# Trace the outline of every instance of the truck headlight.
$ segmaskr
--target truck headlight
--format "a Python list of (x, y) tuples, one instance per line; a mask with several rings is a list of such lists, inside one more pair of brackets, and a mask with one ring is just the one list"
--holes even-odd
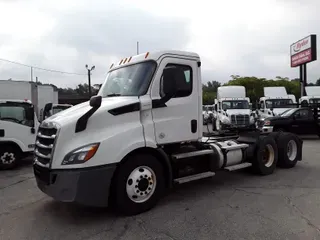
[(62, 165), (79, 164), (83, 163), (89, 160), (94, 156), (98, 149), (99, 145), (99, 143), (94, 143), (92, 144), (86, 145), (71, 152), (67, 154), (62, 162)]

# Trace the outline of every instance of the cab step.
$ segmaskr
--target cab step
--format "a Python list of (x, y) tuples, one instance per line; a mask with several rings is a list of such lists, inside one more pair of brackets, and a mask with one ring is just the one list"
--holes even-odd
[(245, 168), (253, 166), (252, 165), (252, 163), (246, 162), (243, 163), (231, 166), (225, 167), (224, 169), (228, 171), (234, 171)]
[(174, 180), (175, 183), (181, 184), (197, 180), (205, 178), (207, 178), (211, 177), (215, 175), (215, 173), (210, 171), (211, 172), (205, 172), (197, 174), (184, 177), (175, 179)]

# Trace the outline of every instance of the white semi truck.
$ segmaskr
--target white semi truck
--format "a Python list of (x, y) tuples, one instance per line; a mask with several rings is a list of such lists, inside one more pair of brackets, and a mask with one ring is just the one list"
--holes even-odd
[(306, 96), (301, 97), (299, 100), (299, 104), (304, 105), (320, 104), (320, 86), (305, 86)]
[(295, 96), (291, 94), (288, 94), (285, 88), (286, 87), (280, 86), (282, 87), (264, 87), (264, 97), (261, 97), (259, 103), (259, 108), (257, 111), (257, 116), (258, 114), (260, 120), (263, 120), (268, 117), (271, 117), (279, 115), (288, 109), (296, 107), (295, 104), (297, 103), (296, 100)]
[[(298, 160), (302, 160), (302, 141), (296, 136), (290, 133), (280, 133), (263, 136), (258, 132), (248, 133), (234, 139), (216, 140), (203, 137), (201, 63), (199, 56), (194, 53), (178, 51), (164, 51), (142, 54), (121, 60), (119, 64), (112, 65), (97, 96), (92, 97), (90, 101), (72, 107), (43, 120), (37, 134), (33, 169), (39, 189), (56, 200), (94, 206), (105, 207), (109, 205), (128, 215), (141, 213), (154, 207), (165, 191), (174, 185), (214, 176), (218, 170), (232, 171), (250, 166), (262, 175), (272, 174), (278, 163), (284, 167), (294, 167)], [(294, 144), (298, 151), (287, 151), (289, 142)]]
[(221, 131), (225, 130), (229, 130), (246, 129), (255, 128), (255, 121), (254, 117), (250, 108), (250, 99), (246, 95), (246, 91), (245, 87), (241, 86), (223, 86), (217, 88), (217, 99), (215, 99), (215, 117), (213, 125), (214, 130)]

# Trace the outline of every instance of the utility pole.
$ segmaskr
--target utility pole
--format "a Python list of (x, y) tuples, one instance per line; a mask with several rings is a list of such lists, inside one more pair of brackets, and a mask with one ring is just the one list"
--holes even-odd
[(137, 56), (139, 53), (139, 42), (137, 40)]
[(31, 66), (31, 82), (33, 82), (33, 68)]
[(88, 65), (85, 65), (86, 68), (88, 72), (88, 78), (89, 92), (89, 98), (91, 98), (91, 70), (92, 72), (95, 68), (95, 66), (93, 66), (90, 68), (88, 68)]

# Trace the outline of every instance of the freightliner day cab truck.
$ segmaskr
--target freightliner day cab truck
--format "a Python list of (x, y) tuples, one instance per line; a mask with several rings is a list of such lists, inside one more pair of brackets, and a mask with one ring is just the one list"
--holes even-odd
[[(154, 207), (164, 192), (175, 184), (180, 184), (199, 179), (211, 177), (220, 169), (231, 171), (250, 166), (262, 175), (272, 174), (278, 164), (284, 167), (293, 167), (302, 157), (302, 141), (296, 136), (290, 133), (283, 133), (261, 136), (259, 132), (246, 133), (234, 139), (216, 140), (209, 138), (203, 138), (201, 63), (199, 56), (194, 53), (178, 51), (161, 51), (163, 52), (148, 53), (126, 58), (111, 67), (97, 96), (92, 97), (90, 101), (71, 107), (44, 120), (38, 130), (33, 168), (38, 187), (45, 193), (58, 201), (71, 202), (92, 206), (104, 207), (109, 205), (128, 215), (141, 213)], [(287, 146), (290, 141), (296, 146), (297, 151), (288, 151)], [(281, 142), (281, 148), (276, 145)]]
[(291, 108), (294, 108), (296, 103), (296, 99), (294, 95), (290, 94), (287, 94), (286, 88), (282, 86), (280, 87), (264, 87), (264, 97), (261, 97), (259, 103), (259, 109), (257, 109), (257, 116), (258, 114), (260, 120), (262, 120), (268, 117), (271, 117), (276, 116)]
[(255, 128), (255, 123), (254, 117), (250, 108), (250, 99), (246, 95), (246, 91), (245, 87), (241, 86), (223, 86), (217, 88), (217, 99), (215, 99), (215, 117), (213, 124), (213, 130), (221, 131), (226, 130), (246, 129)]

